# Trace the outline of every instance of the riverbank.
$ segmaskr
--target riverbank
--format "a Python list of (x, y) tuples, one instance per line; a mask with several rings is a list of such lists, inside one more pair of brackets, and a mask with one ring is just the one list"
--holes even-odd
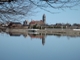
[[(67, 29), (39, 29), (35, 31), (37, 32), (29, 32), (28, 29), (6, 29), (5, 32), (8, 33), (14, 33), (27, 34), (35, 34), (48, 35), (57, 35), (70, 36), (80, 36), (80, 30)], [(29, 28), (29, 30), (30, 30), (30, 29)]]

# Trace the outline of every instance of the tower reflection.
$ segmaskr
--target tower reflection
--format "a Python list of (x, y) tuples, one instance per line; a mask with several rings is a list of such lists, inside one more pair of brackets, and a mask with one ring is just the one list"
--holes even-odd
[(29, 36), (29, 37), (33, 39), (33, 38), (37, 38), (42, 40), (42, 45), (45, 45), (45, 36), (47, 35), (41, 34), (30, 34), (27, 32), (23, 33), (15, 32), (7, 32), (7, 34), (9, 34), (11, 36), (19, 36), (23, 35), (25, 37)]
[(45, 43), (45, 35), (39, 34), (30, 34), (28, 35), (32, 38), (38, 38), (42, 40), (42, 45), (46, 44)]

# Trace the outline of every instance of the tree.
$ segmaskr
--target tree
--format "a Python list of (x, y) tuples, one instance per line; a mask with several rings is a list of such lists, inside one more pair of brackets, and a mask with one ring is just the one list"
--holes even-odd
[(71, 8), (77, 6), (79, 6), (80, 4), (80, 0), (28, 0), (36, 6), (39, 7), (39, 8), (51, 13), (54, 11), (50, 12), (52, 11), (48, 8), (56, 9), (60, 9), (64, 10), (66, 8)]
[[(26, 17), (31, 15), (34, 11), (34, 9), (32, 9), (36, 6), (39, 7), (39, 8), (51, 13), (55, 13), (53, 11), (51, 12), (52, 11), (48, 8), (56, 9), (60, 9), (71, 8), (75, 6), (79, 6), (80, 4), (80, 0), (4, 0), (6, 1), (10, 1), (8, 2), (4, 2), (0, 3), (0, 22), (10, 21), (10, 20), (14, 21), (15, 20), (19, 20), (23, 17), (26, 16)], [(1, 1), (2, 0), (0, 0), (0, 1)], [(34, 5), (35, 5), (35, 6), (34, 7)]]
[(31, 15), (34, 11), (33, 12), (34, 6), (29, 0), (9, 0), (9, 2), (4, 2), (0, 3), (0, 22), (12, 21), (19, 20), (25, 16), (27, 17)]

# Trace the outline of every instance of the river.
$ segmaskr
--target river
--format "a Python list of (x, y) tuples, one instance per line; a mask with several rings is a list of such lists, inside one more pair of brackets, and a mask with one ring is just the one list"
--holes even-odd
[(11, 35), (2, 32), (1, 34), (0, 32), (0, 60), (80, 60), (80, 37), (76, 37), (64, 36), (48, 35), (44, 36), (45, 35), (40, 36), (42, 35), (31, 35), (33, 34), (29, 35), (13, 35), (9, 34)]

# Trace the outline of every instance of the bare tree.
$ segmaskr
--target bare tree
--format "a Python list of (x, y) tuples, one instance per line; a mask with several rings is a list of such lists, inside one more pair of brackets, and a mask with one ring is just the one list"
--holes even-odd
[(32, 14), (33, 10), (33, 8), (34, 8), (32, 3), (28, 0), (11, 0), (8, 2), (4, 2), (0, 3), (0, 22), (11, 21), (19, 20), (25, 16), (27, 17), (28, 16)]
[(50, 9), (48, 8), (56, 9), (60, 9), (64, 10), (66, 8), (71, 8), (76, 6), (80, 6), (80, 0), (28, 0), (36, 6), (39, 7), (39, 8), (51, 13), (52, 13)]
[[(48, 8), (56, 9), (60, 9), (71, 8), (75, 6), (79, 6), (80, 4), (80, 0), (9, 0), (9, 2), (6, 2), (0, 3), (0, 22), (11, 21), (12, 19), (12, 21), (16, 20), (20, 20), (23, 16), (29, 16), (32, 12), (33, 14), (34, 8), (33, 10), (34, 6), (34, 5), (38, 7), (39, 7), (39, 8), (51, 13), (55, 13), (53, 11), (51, 12), (52, 11)], [(6, 0), (6, 1), (7, 1), (8, 0)]]

